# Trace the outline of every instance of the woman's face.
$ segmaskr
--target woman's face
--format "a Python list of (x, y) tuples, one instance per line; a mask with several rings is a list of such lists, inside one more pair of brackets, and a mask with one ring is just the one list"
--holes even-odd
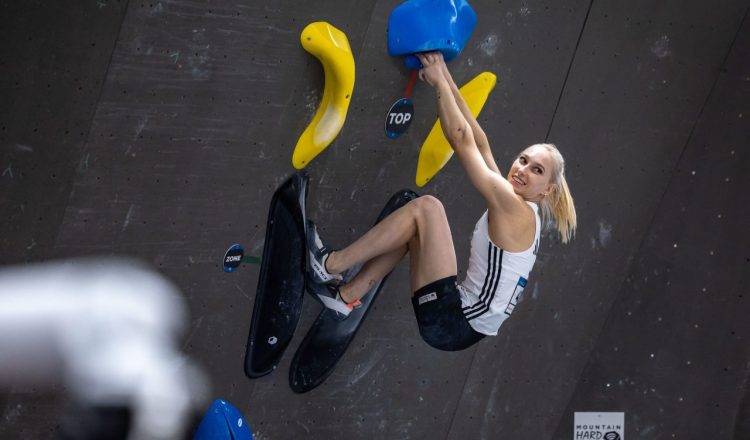
[(550, 183), (553, 173), (554, 164), (550, 151), (541, 146), (531, 146), (523, 151), (513, 163), (507, 178), (513, 187), (515, 193), (523, 197), (525, 200), (537, 202), (554, 189), (554, 184)]

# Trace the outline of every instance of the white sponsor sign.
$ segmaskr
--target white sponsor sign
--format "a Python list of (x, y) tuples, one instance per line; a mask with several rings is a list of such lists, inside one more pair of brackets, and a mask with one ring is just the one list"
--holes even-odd
[(574, 440), (624, 440), (624, 413), (620, 412), (575, 412), (574, 417)]

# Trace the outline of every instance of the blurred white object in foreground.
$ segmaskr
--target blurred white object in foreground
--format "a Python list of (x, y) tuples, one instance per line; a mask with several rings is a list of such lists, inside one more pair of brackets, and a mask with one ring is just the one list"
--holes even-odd
[(178, 350), (177, 343), (187, 320), (187, 310), (179, 290), (162, 276), (131, 260), (109, 258), (99, 259), (89, 258), (0, 269), (0, 388), (21, 383), (39, 385), (65, 384), (74, 399), (82, 404), (98, 407), (128, 407), (132, 413), (128, 439), (173, 439), (183, 437), (192, 413), (206, 401), (208, 389), (207, 380), (196, 366)]

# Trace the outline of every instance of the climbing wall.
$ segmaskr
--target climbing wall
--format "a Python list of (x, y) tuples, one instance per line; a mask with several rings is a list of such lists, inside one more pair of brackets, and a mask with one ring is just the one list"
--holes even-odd
[[(411, 309), (407, 268), (397, 268), (345, 356), (325, 384), (301, 396), (289, 390), (287, 374), (292, 354), (320, 307), (306, 300), (297, 334), (274, 374), (251, 381), (241, 371), (259, 268), (251, 263), (228, 275), (220, 267), (227, 246), (238, 241), (252, 257), (262, 255), (268, 206), (273, 190), (294, 171), (290, 161), (294, 145), (319, 105), (325, 79), (319, 62), (299, 46), (299, 33), (311, 21), (326, 20), (347, 34), (356, 62), (356, 81), (347, 120), (337, 139), (306, 168), (311, 175), (307, 213), (336, 248), (364, 233), (390, 194), (403, 187), (439, 197), (452, 225), (461, 278), (468, 259), (470, 233), (485, 207), (455, 159), (422, 189), (414, 185), (419, 148), (436, 118), (435, 93), (421, 83), (414, 89), (415, 120), (407, 133), (394, 141), (384, 136), (384, 114), (406, 88), (409, 72), (385, 51), (388, 14), (400, 1), (251, 2), (163, 0), (153, 2), (35, 3), (19, 6), (0, 1), (2, 19), (0, 98), (9, 104), (0, 108), (0, 193), (3, 264), (83, 255), (124, 254), (145, 260), (180, 286), (192, 312), (182, 348), (211, 376), (214, 396), (226, 398), (241, 410), (259, 439), (316, 438), (573, 438), (575, 411), (623, 411), (627, 438), (731, 438), (748, 363), (747, 282), (746, 183), (748, 123), (748, 0), (735, 0), (714, 4), (697, 1), (472, 1), (479, 22), (463, 53), (449, 66), (461, 85), (483, 71), (495, 72), (499, 80), (479, 118), (503, 171), (522, 147), (545, 140), (557, 143), (567, 160), (569, 181), (578, 208), (579, 230), (570, 246), (547, 233), (523, 300), (497, 336), (461, 353), (443, 353), (421, 341)], [(55, 430), (62, 402), (58, 393), (18, 386), (0, 397), (0, 438), (37, 438)]]
[[(750, 209), (743, 200), (750, 187), (746, 174), (750, 167), (750, 156), (746, 144), (750, 134), (750, 125), (746, 121), (750, 96), (750, 23), (745, 19), (731, 50), (727, 53), (707, 99), (690, 133), (685, 147), (680, 153), (666, 189), (658, 195), (660, 199), (625, 278), (613, 293), (616, 297), (554, 437), (567, 439), (573, 430), (573, 412), (595, 409), (601, 411), (625, 411), (628, 438), (749, 438), (748, 430), (734, 437), (735, 421), (739, 423), (737, 404), (747, 391), (740, 388), (748, 372), (750, 328), (747, 317), (750, 312), (748, 297), (748, 269), (750, 265), (750, 236), (744, 226), (750, 222)], [(683, 419), (679, 414), (692, 415)]]

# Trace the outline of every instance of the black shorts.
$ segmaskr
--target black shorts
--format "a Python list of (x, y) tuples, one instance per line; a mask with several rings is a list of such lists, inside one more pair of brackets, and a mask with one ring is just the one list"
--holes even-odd
[(412, 301), (419, 328), (420, 333), (425, 342), (438, 349), (448, 351), (454, 351), (466, 349), (480, 340), (485, 336), (472, 328), (462, 312), (462, 305), (456, 283), (457, 276), (452, 276), (431, 283), (417, 290), (414, 294)]

